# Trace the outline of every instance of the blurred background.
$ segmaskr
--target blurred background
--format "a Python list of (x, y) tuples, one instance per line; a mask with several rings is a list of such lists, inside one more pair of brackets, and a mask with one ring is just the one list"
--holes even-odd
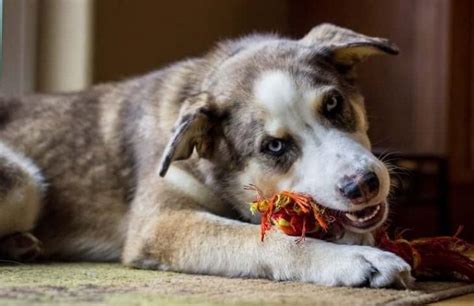
[(183, 58), (201, 55), (220, 39), (236, 37), (253, 32), (276, 32), (296, 38), (300, 37), (320, 22), (331, 22), (369, 35), (387, 37), (398, 44), (401, 50), (399, 57), (381, 57), (370, 60), (360, 67), (360, 84), (365, 95), (371, 125), (370, 134), (376, 152), (398, 168), (393, 175), (394, 184), (391, 223), (395, 229), (412, 229), (413, 236), (454, 233), (458, 225), (465, 224), (463, 237), (474, 239), (474, 52), (474, 6), (470, 0), (298, 0), (202, 0), (198, 1), (118, 0), (0, 0), (3, 5), (3, 57), (0, 93), (9, 95), (76, 90), (88, 87), (96, 83), (119, 80), (146, 72)]

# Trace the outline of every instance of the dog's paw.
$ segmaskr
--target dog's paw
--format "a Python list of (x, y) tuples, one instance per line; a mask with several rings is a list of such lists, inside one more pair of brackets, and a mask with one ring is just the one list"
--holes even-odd
[(317, 282), (322, 284), (334, 286), (348, 286), (355, 287), (366, 286), (375, 288), (392, 286), (405, 288), (410, 287), (414, 279), (411, 277), (411, 268), (403, 259), (392, 253), (379, 250), (375, 248), (363, 246), (340, 246), (335, 248), (336, 252), (332, 252), (331, 258), (326, 259), (327, 267), (321, 267), (320, 274), (317, 278)]
[(30, 262), (35, 260), (40, 257), (43, 253), (42, 244), (37, 238), (30, 233), (24, 232), (26, 233), (16, 233), (5, 237), (0, 240), (0, 256), (5, 258), (5, 259), (18, 261), (21, 262)]
[(401, 288), (408, 288), (413, 285), (414, 279), (411, 274), (411, 269), (410, 265), (398, 256), (390, 252), (381, 251), (376, 249), (377, 250), (372, 250), (363, 255), (365, 260), (369, 261), (374, 270), (369, 279), (371, 287), (380, 287), (393, 286)]

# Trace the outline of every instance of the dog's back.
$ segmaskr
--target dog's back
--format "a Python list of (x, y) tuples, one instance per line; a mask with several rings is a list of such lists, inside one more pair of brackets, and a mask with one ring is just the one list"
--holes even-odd
[(138, 107), (132, 104), (139, 102), (133, 97), (138, 94), (137, 83), (154, 82), (152, 76), (123, 82), (98, 86), (86, 91), (66, 94), (37, 95), (15, 98), (0, 98), (0, 141), (17, 155), (24, 157), (36, 164), (46, 187), (42, 196), (42, 207), (34, 233), (42, 241), (48, 255), (72, 258), (76, 257), (105, 260), (118, 259), (125, 235), (126, 221), (125, 217), (134, 186), (133, 148), (126, 132), (132, 130)]

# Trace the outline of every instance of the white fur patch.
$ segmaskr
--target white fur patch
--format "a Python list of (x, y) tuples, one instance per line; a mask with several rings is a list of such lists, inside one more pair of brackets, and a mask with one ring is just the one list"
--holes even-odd
[[(345, 211), (355, 209), (359, 209), (384, 201), (388, 194), (389, 182), (388, 172), (381, 162), (375, 158), (369, 150), (363, 145), (364, 141), (359, 138), (357, 134), (350, 134), (334, 129), (326, 129), (322, 128), (315, 130), (314, 135), (303, 135), (302, 155), (295, 168), (296, 183), (291, 188), (298, 191), (310, 194), (321, 204), (331, 208)], [(340, 194), (337, 187), (345, 175), (349, 176), (362, 171), (370, 171), (376, 172), (381, 184), (379, 195), (366, 204), (356, 206)]]
[(26, 157), (22, 154), (14, 151), (4, 144), (5, 143), (0, 142), (0, 155), (3, 156), (12, 162), (18, 165), (22, 168), (29, 174), (42, 190), (45, 188), (45, 184), (43, 176), (38, 168), (30, 159)]
[(293, 105), (298, 96), (298, 93), (294, 82), (289, 74), (282, 71), (274, 70), (263, 73), (262, 75), (256, 83), (254, 90), (257, 101), (265, 106), (267, 110), (271, 110), (272, 113), (279, 113), (284, 112)]
[(265, 126), (266, 131), (271, 135), (279, 135), (284, 130), (289, 131), (294, 134), (299, 135), (303, 134), (306, 126), (313, 126), (316, 122), (316, 117), (315, 106), (323, 96), (323, 92), (332, 88), (332, 86), (321, 86), (313, 89), (310, 85), (299, 82), (286, 72), (278, 70), (271, 70), (263, 73), (257, 80), (254, 86), (254, 93), (257, 103), (264, 108), (268, 116)]
[(0, 237), (15, 232), (24, 232), (32, 229), (37, 219), (41, 209), (41, 198), (44, 187), (44, 182), (39, 170), (33, 162), (21, 154), (15, 152), (5, 145), (0, 142), (0, 156), (3, 156), (9, 162), (17, 166), (30, 175), (29, 179), (11, 190), (8, 190), (4, 198), (0, 199)]

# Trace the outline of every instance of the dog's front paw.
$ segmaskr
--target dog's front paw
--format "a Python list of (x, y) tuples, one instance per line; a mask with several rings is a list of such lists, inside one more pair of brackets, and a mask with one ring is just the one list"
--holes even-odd
[(375, 248), (363, 246), (338, 246), (332, 250), (331, 258), (326, 259), (327, 267), (321, 267), (320, 274), (317, 282), (322, 284), (336, 286), (368, 286), (377, 288), (382, 287), (394, 286), (408, 288), (412, 283), (411, 268), (403, 259), (392, 253), (379, 250)]
[(410, 265), (398, 256), (393, 253), (370, 248), (372, 250), (363, 256), (369, 261), (376, 271), (371, 275), (370, 282), (370, 287), (384, 287), (392, 285), (397, 287), (408, 288), (412, 286), (414, 279), (411, 274), (411, 269)]

